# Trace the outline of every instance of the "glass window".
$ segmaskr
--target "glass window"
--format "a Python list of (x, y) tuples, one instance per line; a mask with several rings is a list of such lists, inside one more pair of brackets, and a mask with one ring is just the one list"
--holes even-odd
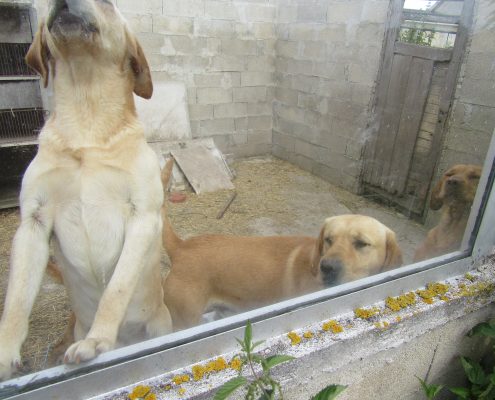
[[(5, 311), (0, 329), (13, 335), (0, 335), (0, 397), (63, 380), (183, 345), (200, 346), (200, 339), (241, 326), (248, 318), (260, 321), (333, 298), (453, 262), (470, 262), (480, 226), (487, 223), (483, 213), (492, 190), (495, 116), (494, 59), (493, 7), (484, 0), (383, 0), (327, 1), (281, 0), (266, 3), (235, 1), (222, 3), (191, 0), (142, 2), (82, 0), (75, 2), (0, 2), (0, 224), (0, 311)], [(81, 361), (68, 347), (94, 333), (95, 323), (106, 336), (97, 349), (103, 353), (87, 363), (50, 370), (62, 360)], [(23, 365), (9, 371), (1, 362), (18, 362), (15, 345), (26, 316), (19, 305), (39, 291), (30, 314), (29, 331), (20, 352)], [(163, 173), (165, 214), (159, 218), (162, 193), (157, 167), (146, 174), (135, 153), (166, 171), (165, 158), (175, 158), (172, 176)], [(211, 184), (213, 169), (220, 164), (231, 188), (206, 192), (196, 179), (200, 176)], [(30, 70), (18, 60), (30, 46), (39, 49), (28, 58)], [(12, 207), (24, 178), (20, 209)], [(141, 138), (134, 111), (135, 105), (146, 136)], [(23, 276), (9, 271), (30, 265), (32, 269)], [(39, 155), (23, 175), (34, 156), (34, 142)], [(146, 237), (148, 226), (155, 226), (154, 234)], [(476, 255), (489, 252), (479, 245)], [(151, 97), (149, 78), (155, 89)]]

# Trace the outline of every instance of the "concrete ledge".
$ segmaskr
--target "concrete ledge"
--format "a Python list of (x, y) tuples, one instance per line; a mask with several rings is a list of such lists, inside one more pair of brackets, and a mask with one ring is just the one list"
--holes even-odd
[[(285, 399), (308, 399), (326, 385), (334, 383), (348, 385), (347, 389), (338, 400), (379, 398), (383, 400), (414, 399), (421, 398), (420, 387), (415, 375), (430, 382), (459, 384), (461, 368), (457, 359), (460, 354), (476, 358), (482, 354), (485, 348), (480, 340), (465, 337), (466, 332), (479, 322), (485, 321), (495, 314), (495, 263), (491, 261), (464, 276), (458, 276), (427, 288), (420, 288), (408, 296), (376, 303), (363, 308), (303, 327), (290, 333), (270, 338), (260, 350), (264, 355), (285, 354), (295, 356), (295, 360), (275, 368), (274, 376), (281, 382)], [(226, 353), (179, 370), (169, 372), (154, 378), (97, 398), (100, 399), (125, 399), (137, 384), (149, 385), (159, 399), (208, 399), (226, 381), (237, 375), (233, 362), (237, 353)], [(397, 300), (410, 304), (401, 308)], [(244, 398), (241, 391), (235, 398)], [(253, 333), (256, 341), (256, 329)]]

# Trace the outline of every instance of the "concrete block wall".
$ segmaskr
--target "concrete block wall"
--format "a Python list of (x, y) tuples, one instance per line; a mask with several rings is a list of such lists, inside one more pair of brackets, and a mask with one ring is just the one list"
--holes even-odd
[(230, 1), (222, 0), (183, 0), (179, 1), (157, 0), (139, 1), (131, 0), (117, 0), (117, 5), (136, 34), (147, 56), (155, 80), (171, 80), (183, 82), (187, 88), (192, 137), (212, 137), (221, 150), (236, 157), (270, 153), (272, 140), (272, 103), (274, 91), (275, 47), (275, 27), (276, 7), (272, 2), (261, 0)]
[(474, 10), (472, 34), (469, 41), (460, 73), (448, 127), (445, 137), (442, 156), (440, 161), (437, 175), (441, 174), (453, 164), (466, 163), (482, 164), (495, 126), (495, 25), (493, 21), (495, 14), (495, 3), (491, 0), (476, 0)]
[(359, 176), (361, 172), (361, 154), (365, 141), (366, 125), (379, 65), (389, 4), (390, 0), (278, 0), (276, 58), (276, 83), (274, 105), (273, 154), (294, 163), (333, 183), (352, 191), (359, 190)]

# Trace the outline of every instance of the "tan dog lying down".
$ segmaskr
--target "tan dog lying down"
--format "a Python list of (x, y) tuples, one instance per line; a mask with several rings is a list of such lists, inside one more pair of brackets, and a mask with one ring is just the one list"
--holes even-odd
[[(318, 238), (298, 236), (248, 237), (221, 235), (202, 235), (183, 240), (176, 235), (164, 212), (163, 242), (172, 263), (171, 270), (164, 282), (165, 301), (172, 315), (174, 329), (186, 328), (199, 323), (201, 316), (209, 307), (217, 304), (237, 311), (250, 309), (341, 283), (365, 277), (401, 265), (403, 256), (397, 244), (394, 232), (373, 218), (361, 215), (343, 215), (326, 219)], [(170, 161), (162, 172), (162, 182), (168, 182), (167, 168), (171, 168)]]
[(464, 165), (460, 164), (452, 167), (446, 171), (433, 190), (430, 201), (430, 208), (434, 210), (442, 209), (439, 224), (429, 231), (425, 240), (418, 248), (415, 253), (414, 260), (419, 261), (451, 252), (459, 249), (464, 233), (471, 209), (471, 206), (474, 199), (482, 170), (481, 166), (473, 165)]
[(41, 75), (45, 86), (52, 78), (54, 93), (54, 110), (40, 133), (38, 153), (24, 175), (20, 200), (21, 222), (13, 241), (9, 282), (3, 315), (0, 324), (0, 379), (9, 378), (13, 368), (20, 363), (20, 348), (27, 334), (29, 317), (48, 260), (49, 240), (53, 240), (56, 263), (61, 272), (76, 319), (74, 333), (76, 342), (66, 351), (65, 360), (72, 363), (87, 360), (116, 346), (164, 334), (171, 330), (170, 314), (163, 302), (160, 265), (163, 191), (158, 160), (147, 144), (135, 111), (133, 93), (148, 99), (152, 93), (152, 84), (148, 65), (141, 48), (112, 2), (95, 0), (55, 0), (50, 2), (48, 20), (41, 23), (26, 58), (27, 63)]

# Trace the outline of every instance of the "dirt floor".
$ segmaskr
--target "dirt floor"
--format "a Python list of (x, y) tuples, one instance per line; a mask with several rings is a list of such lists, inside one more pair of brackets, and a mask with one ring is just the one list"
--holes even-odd
[[(237, 196), (222, 218), (216, 218), (232, 194), (230, 190), (198, 195), (188, 192), (185, 203), (169, 203), (170, 218), (177, 232), (183, 237), (204, 233), (224, 233), (248, 235), (267, 235), (290, 234), (317, 236), (323, 221), (326, 217), (348, 213), (358, 213), (375, 217), (396, 232), (406, 262), (410, 261), (415, 248), (425, 235), (426, 229), (421, 225), (392, 210), (345, 191), (286, 162), (269, 157), (240, 160), (232, 164), (236, 175), (235, 184)], [(31, 317), (29, 334), (22, 351), (24, 366), (22, 373), (28, 373), (47, 367), (47, 356), (51, 348), (61, 338), (65, 328), (69, 310), (63, 286), (55, 283), (47, 276), (44, 280)], [(11, 242), (19, 222), (18, 208), (0, 211), (0, 311), (2, 310), (8, 278), (8, 266)]]

